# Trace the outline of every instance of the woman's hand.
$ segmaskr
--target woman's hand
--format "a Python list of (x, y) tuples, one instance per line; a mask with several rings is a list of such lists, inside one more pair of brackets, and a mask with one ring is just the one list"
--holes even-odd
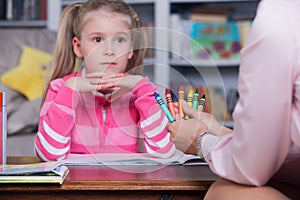
[(176, 115), (176, 121), (172, 122), (167, 125), (167, 129), (170, 133), (171, 137), (171, 139), (174, 143), (177, 149), (178, 149), (186, 153), (191, 154), (198, 155), (198, 153), (196, 147), (197, 141), (199, 136), (205, 132), (207, 131), (207, 127), (202, 123), (198, 120), (194, 119), (191, 119), (187, 120), (181, 119), (180, 115)]
[(170, 133), (171, 139), (175, 144), (176, 148), (186, 153), (197, 155), (198, 153), (196, 147), (197, 141), (199, 136), (205, 132), (209, 132), (218, 136), (230, 133), (232, 132), (232, 130), (223, 126), (210, 114), (205, 112), (201, 112), (194, 109), (188, 106), (188, 105), (184, 100), (183, 105), (183, 112), (189, 115), (190, 119), (186, 120), (182, 119), (178, 113), (176, 117), (176, 121), (168, 124), (166, 128)]
[(218, 136), (230, 133), (233, 131), (230, 129), (225, 127), (218, 122), (212, 114), (204, 112), (201, 112), (192, 108), (184, 101), (183, 104), (183, 112), (188, 115), (189, 115), (189, 117), (197, 120), (202, 123), (207, 127), (208, 131), (209, 132)]

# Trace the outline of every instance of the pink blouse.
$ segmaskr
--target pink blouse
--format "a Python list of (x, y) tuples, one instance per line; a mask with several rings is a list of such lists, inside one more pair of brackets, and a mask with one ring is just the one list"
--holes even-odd
[(168, 121), (154, 98), (153, 92), (158, 88), (152, 83), (146, 77), (139, 81), (131, 91), (122, 95), (113, 101), (108, 100), (111, 95), (105, 96), (99, 93), (80, 93), (71, 89), (65, 85), (65, 81), (72, 77), (81, 76), (80, 72), (63, 77), (52, 81), (49, 88), (43, 105), (40, 112), (40, 118), (38, 131), (35, 138), (35, 147), (36, 155), (44, 161), (57, 160), (61, 160), (67, 157), (71, 153), (91, 154), (108, 153), (135, 153), (139, 151), (139, 138), (146, 152), (155, 157), (167, 158), (171, 156), (175, 153), (175, 145), (170, 141), (170, 137), (165, 127)]
[[(256, 17), (253, 24), (245, 45), (241, 52), (241, 62), (238, 89), (240, 96), (233, 114), (234, 122), (234, 133), (220, 137), (209, 135), (205, 136), (202, 141), (202, 147), (205, 158), (214, 172), (221, 177), (241, 183), (260, 186), (267, 183), (270, 178), (274, 176), (276, 172), (282, 176), (278, 177), (285, 180), (282, 181), (292, 182), (299, 185), (300, 181), (300, 106), (300, 0), (264, 0), (259, 3)], [(288, 165), (294, 168), (290, 170), (285, 170), (285, 174), (280, 172)], [(296, 163), (291, 165), (291, 161)]]

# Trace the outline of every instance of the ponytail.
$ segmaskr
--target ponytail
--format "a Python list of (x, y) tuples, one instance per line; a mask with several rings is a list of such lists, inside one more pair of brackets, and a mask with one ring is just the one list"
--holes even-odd
[(49, 89), (49, 85), (52, 80), (63, 77), (74, 72), (75, 64), (76, 60), (76, 56), (73, 51), (72, 41), (75, 35), (73, 29), (74, 19), (76, 18), (78, 11), (83, 4), (84, 3), (76, 3), (66, 7), (63, 12), (61, 16), (58, 30), (56, 43), (52, 61), (50, 71), (48, 78), (46, 82), (46, 86), (42, 100), (42, 104), (44, 102), (47, 90)]
[(131, 32), (134, 46), (133, 49), (133, 56), (128, 62), (126, 70), (127, 71), (131, 74), (134, 74), (141, 75), (143, 71), (143, 60), (146, 53), (147, 43), (146, 29), (144, 28), (141, 20), (137, 14), (133, 9), (132, 7), (128, 5), (129, 11), (130, 16), (132, 21), (132, 28)]

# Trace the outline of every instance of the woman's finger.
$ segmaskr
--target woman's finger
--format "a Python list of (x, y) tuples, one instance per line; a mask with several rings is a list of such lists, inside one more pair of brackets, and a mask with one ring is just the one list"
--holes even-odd
[(188, 105), (186, 101), (184, 101), (183, 104), (182, 109), (183, 107), (183, 112), (189, 116), (189, 117), (194, 118), (200, 120), (200, 113), (199, 111), (192, 108)]

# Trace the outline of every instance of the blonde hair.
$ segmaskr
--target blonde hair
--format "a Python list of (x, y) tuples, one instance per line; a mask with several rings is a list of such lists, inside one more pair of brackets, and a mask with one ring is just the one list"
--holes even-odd
[(127, 63), (126, 71), (132, 74), (142, 74), (142, 69), (143, 59), (146, 51), (145, 46), (146, 42), (146, 34), (142, 29), (142, 23), (136, 12), (126, 3), (122, 0), (89, 0), (85, 2), (75, 3), (70, 5), (65, 8), (61, 15), (57, 36), (56, 44), (51, 65), (51, 69), (46, 84), (45, 92), (41, 103), (43, 104), (50, 82), (58, 78), (61, 78), (75, 71), (75, 65), (77, 58), (73, 51), (72, 41), (74, 37), (81, 38), (80, 32), (81, 34), (84, 24), (84, 18), (87, 13), (101, 9), (109, 12), (122, 14), (128, 16), (129, 16), (131, 22), (130, 29), (135, 29), (132, 32), (132, 40), (134, 40), (133, 56)]

